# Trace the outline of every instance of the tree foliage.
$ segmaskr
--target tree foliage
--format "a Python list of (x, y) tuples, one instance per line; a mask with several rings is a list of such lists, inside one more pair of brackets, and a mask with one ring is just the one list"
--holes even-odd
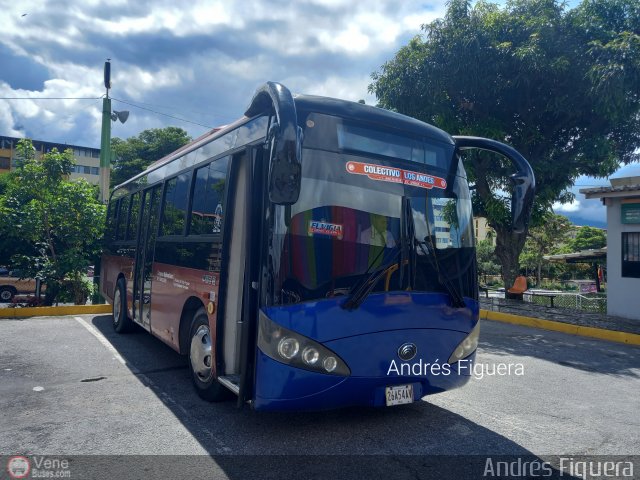
[(70, 149), (60, 153), (55, 149), (36, 158), (31, 141), (22, 139), (18, 145), (19, 158), (17, 169), (10, 173), (3, 193), (0, 197), (0, 236), (6, 241), (1, 247), (8, 248), (19, 246), (16, 250), (4, 252), (4, 256), (11, 256), (12, 265), (23, 270), (26, 276), (41, 278), (46, 285), (45, 303), (49, 305), (64, 295), (78, 303), (84, 303), (88, 293), (84, 277), (88, 265), (95, 262), (100, 250), (100, 241), (103, 231), (105, 208), (98, 200), (96, 188), (82, 179), (71, 181), (67, 180), (74, 162), (73, 153)]
[(486, 239), (478, 242), (476, 251), (477, 255), (478, 273), (481, 277), (484, 277), (484, 281), (486, 284), (488, 275), (497, 275), (500, 271), (500, 267), (494, 251), (494, 246), (492, 240)]
[(549, 262), (544, 260), (544, 256), (560, 252), (562, 248), (569, 240), (569, 235), (572, 225), (568, 218), (562, 215), (548, 214), (544, 216), (544, 221), (529, 230), (527, 239), (520, 257), (520, 263), (526, 267), (533, 269), (536, 273), (536, 285), (540, 287), (542, 274), (542, 267)]
[(149, 129), (142, 132), (137, 136), (131, 137), (125, 140), (118, 138), (112, 138), (111, 147), (114, 158), (112, 166), (111, 183), (112, 187), (121, 183), (144, 170), (151, 164), (188, 143), (191, 139), (183, 129), (176, 127), (168, 127), (160, 129)]
[[(567, 10), (565, 4), (555, 0), (512, 0), (503, 6), (481, 1), (472, 6), (467, 0), (451, 0), (444, 18), (423, 26), (424, 35), (415, 37), (376, 73), (369, 88), (377, 97), (380, 105), (436, 125), (453, 134), (485, 136), (511, 144), (529, 160), (535, 172), (537, 187), (533, 224), (540, 224), (554, 202), (572, 200), (569, 189), (579, 175), (608, 176), (621, 164), (637, 159), (640, 142), (640, 4), (635, 0), (585, 0), (574, 9)], [(497, 234), (497, 253), (500, 257), (505, 285), (510, 285), (519, 271), (518, 259), (527, 235), (513, 233), (509, 220), (508, 202), (510, 165), (502, 159), (478, 152), (464, 155), (470, 180), (476, 183), (474, 206), (476, 213), (486, 216)]]
[(588, 226), (581, 226), (583, 227), (578, 227), (575, 238), (570, 241), (568, 245), (571, 252), (577, 252), (590, 249), (597, 249), (605, 247), (607, 243), (606, 232), (601, 229)]

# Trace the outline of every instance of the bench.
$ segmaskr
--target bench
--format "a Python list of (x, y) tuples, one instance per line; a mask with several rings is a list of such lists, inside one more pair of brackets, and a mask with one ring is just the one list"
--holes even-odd
[(554, 308), (554, 298), (559, 294), (553, 293), (545, 293), (531, 292), (527, 292), (527, 294), (532, 296), (533, 297), (537, 297), (535, 296), (542, 297), (546, 297), (550, 299), (550, 307)]

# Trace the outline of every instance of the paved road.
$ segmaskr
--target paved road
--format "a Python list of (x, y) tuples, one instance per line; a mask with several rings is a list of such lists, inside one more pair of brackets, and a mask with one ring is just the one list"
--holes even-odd
[[(271, 414), (236, 409), (235, 403), (209, 404), (199, 399), (192, 390), (185, 359), (145, 332), (117, 336), (112, 330), (109, 315), (85, 316), (0, 321), (0, 454), (97, 455), (351, 455), (377, 455), (404, 465), (403, 455), (414, 455), (413, 460), (429, 455), (568, 455), (640, 455), (640, 425), (637, 413), (640, 371), (640, 348), (493, 322), (483, 321), (478, 363), (484, 367), (465, 388), (429, 397), (413, 405), (383, 409), (352, 409), (321, 413)], [(225, 477), (247, 476), (247, 462), (228, 464), (202, 456), (213, 463), (207, 467)], [(295, 459), (269, 456), (269, 463), (294, 468)], [(497, 375), (497, 364), (512, 365), (511, 375)], [(308, 457), (301, 457), (298, 463), (308, 465)], [(406, 470), (407, 477), (413, 476), (416, 470)]]

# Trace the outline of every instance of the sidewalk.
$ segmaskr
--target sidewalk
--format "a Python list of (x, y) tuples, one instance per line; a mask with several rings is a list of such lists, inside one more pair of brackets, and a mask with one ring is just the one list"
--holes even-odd
[(481, 309), (491, 312), (496, 312), (557, 322), (571, 325), (640, 335), (640, 321), (609, 315), (575, 310), (564, 308), (555, 308), (537, 304), (499, 298), (483, 298), (479, 299)]

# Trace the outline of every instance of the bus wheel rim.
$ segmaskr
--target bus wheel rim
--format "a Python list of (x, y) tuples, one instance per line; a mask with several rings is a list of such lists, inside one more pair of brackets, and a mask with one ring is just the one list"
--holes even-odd
[(190, 358), (191, 366), (193, 371), (201, 381), (205, 382), (209, 380), (212, 374), (212, 348), (210, 332), (208, 327), (204, 325), (200, 325), (191, 339), (190, 354)]
[(119, 321), (121, 305), (121, 297), (119, 289), (115, 292), (113, 304), (113, 320), (116, 325)]

